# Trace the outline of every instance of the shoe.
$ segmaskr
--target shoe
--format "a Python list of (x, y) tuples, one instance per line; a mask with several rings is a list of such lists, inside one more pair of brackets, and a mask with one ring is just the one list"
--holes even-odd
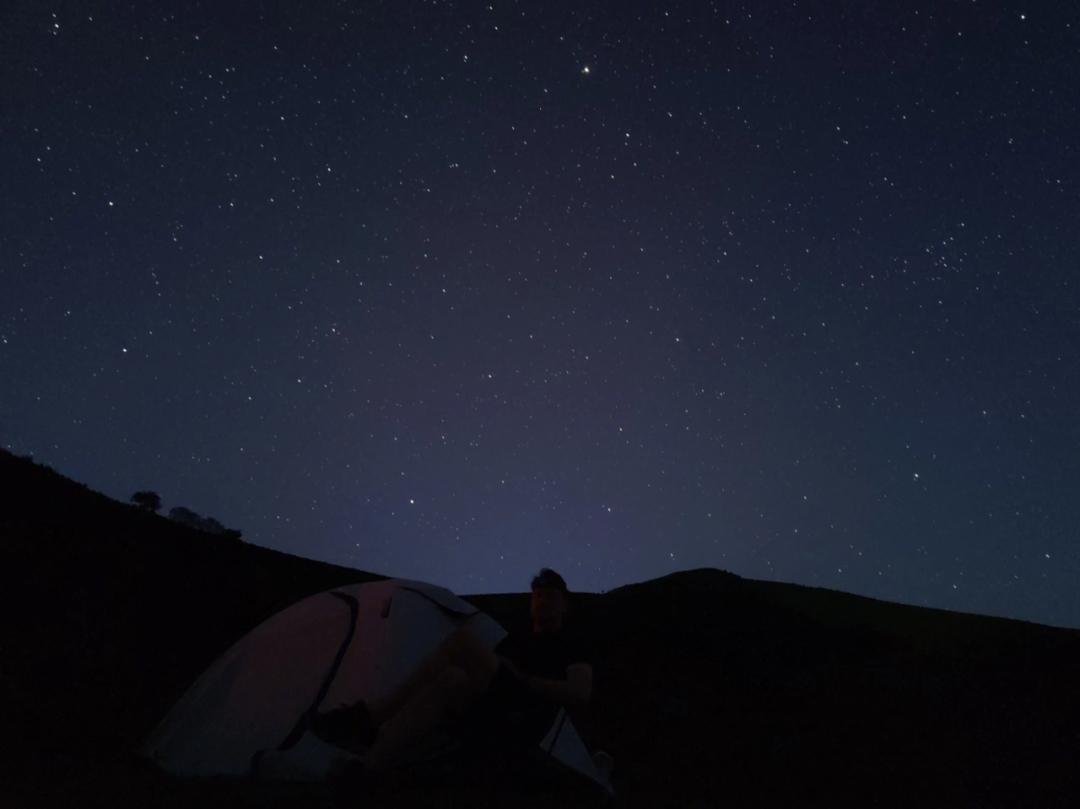
[(384, 782), (378, 773), (372, 771), (360, 760), (352, 759), (333, 768), (327, 776), (327, 782), (332, 803), (336, 806), (355, 806), (358, 798), (368, 798), (378, 796)]
[(308, 728), (312, 734), (323, 741), (346, 750), (368, 747), (373, 744), (378, 734), (378, 730), (373, 724), (365, 702), (361, 700), (353, 705), (339, 708), (323, 713), (311, 712), (308, 716)]

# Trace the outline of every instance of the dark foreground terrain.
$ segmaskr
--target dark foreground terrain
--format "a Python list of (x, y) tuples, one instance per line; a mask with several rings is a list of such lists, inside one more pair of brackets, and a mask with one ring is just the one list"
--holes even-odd
[[(704, 568), (578, 599), (577, 619), (595, 648), (594, 702), (573, 718), (588, 746), (614, 755), (616, 798), (608, 799), (554, 772), (511, 788), (440, 778), (409, 778), (378, 804), (398, 807), (493, 807), (948, 806), (1080, 806), (1080, 631), (891, 604), (833, 591), (749, 580), (722, 571)], [(321, 806), (325, 799), (233, 782), (179, 783), (140, 764), (133, 751), (184, 690), (231, 643), (270, 615), (305, 596), (346, 583), (384, 578), (291, 556), (200, 532), (101, 495), (44, 467), (0, 451), (0, 540), (3, 550), (3, 619), (0, 632), (0, 725), (6, 733), (0, 775), (0, 807), (41, 806), (178, 807)], [(527, 618), (524, 594), (467, 597), (510, 630)]]

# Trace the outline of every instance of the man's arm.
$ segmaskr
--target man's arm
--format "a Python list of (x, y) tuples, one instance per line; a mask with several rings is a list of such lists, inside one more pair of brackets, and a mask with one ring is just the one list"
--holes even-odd
[(565, 708), (581, 708), (586, 706), (591, 696), (593, 671), (590, 664), (582, 663), (576, 663), (567, 667), (567, 677), (566, 681), (541, 678), (535, 676), (528, 678), (527, 683), (535, 690), (552, 698), (559, 704)]

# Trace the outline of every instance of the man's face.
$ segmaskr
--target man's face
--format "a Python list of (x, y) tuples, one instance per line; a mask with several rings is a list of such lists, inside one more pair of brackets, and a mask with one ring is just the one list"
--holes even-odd
[(549, 626), (558, 626), (565, 615), (566, 605), (563, 592), (558, 588), (541, 586), (533, 589), (531, 600), (531, 612), (534, 622)]

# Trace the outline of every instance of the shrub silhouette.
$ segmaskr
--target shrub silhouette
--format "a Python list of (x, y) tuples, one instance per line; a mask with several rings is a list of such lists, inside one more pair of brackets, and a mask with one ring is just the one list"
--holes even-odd
[(205, 518), (193, 511), (184, 507), (175, 507), (168, 512), (170, 519), (201, 531), (231, 539), (240, 539), (242, 534), (239, 530), (225, 528), (219, 521), (213, 518)]
[(173, 508), (169, 512), (169, 518), (175, 521), (201, 530), (202, 524), (202, 517), (195, 512), (185, 507), (178, 506)]
[(141, 508), (154, 512), (159, 511), (162, 505), (160, 496), (156, 492), (150, 491), (140, 491), (135, 493), (131, 496), (130, 500)]

